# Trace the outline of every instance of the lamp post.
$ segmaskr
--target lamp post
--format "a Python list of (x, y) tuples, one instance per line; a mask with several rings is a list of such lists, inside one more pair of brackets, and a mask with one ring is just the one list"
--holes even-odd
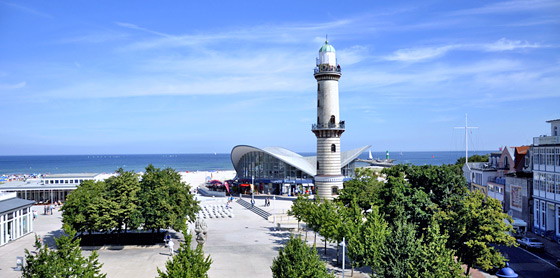
[(343, 278), (345, 277), (345, 248), (346, 244), (345, 241), (345, 237), (343, 237), (343, 241), (340, 244), (340, 246), (342, 246), (342, 277)]
[(273, 196), (273, 223), (276, 231), (276, 221), (275, 206), (276, 198), (277, 197)]

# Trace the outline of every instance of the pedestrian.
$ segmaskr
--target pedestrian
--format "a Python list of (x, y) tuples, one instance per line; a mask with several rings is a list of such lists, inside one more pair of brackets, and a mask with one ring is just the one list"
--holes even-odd
[(174, 249), (173, 251), (174, 244), (172, 240), (169, 240), (168, 245), (170, 253), (170, 256), (173, 256), (174, 254)]
[(251, 199), (251, 207), (254, 207), (255, 201), (254, 199)]
[(165, 237), (164, 235), (164, 240), (166, 244), (171, 240), (169, 233), (170, 232), (166, 232)]

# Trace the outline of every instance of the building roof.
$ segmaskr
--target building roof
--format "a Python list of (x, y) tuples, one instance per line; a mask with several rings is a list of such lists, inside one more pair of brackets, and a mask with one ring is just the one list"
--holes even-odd
[[(296, 153), (281, 147), (268, 147), (261, 149), (246, 145), (240, 145), (233, 148), (231, 154), (232, 163), (236, 171), (242, 156), (253, 151), (266, 153), (292, 166), (301, 170), (309, 175), (314, 176), (316, 175), (316, 165), (317, 157), (315, 156), (304, 157)], [(341, 153), (341, 168), (347, 165), (357, 158), (357, 157), (371, 146), (366, 146), (359, 148)]]
[(515, 147), (516, 153), (521, 154), (526, 154), (527, 152), (530, 148), (530, 146), (518, 146), (520, 147)]
[(46, 184), (42, 180), (32, 179), (34, 180), (20, 181), (16, 181), (0, 184), (0, 190), (5, 190), (9, 191), (18, 190), (45, 190), (66, 189), (75, 189), (78, 185), (77, 183), (69, 184), (63, 183), (65, 184)]
[(11, 198), (4, 200), (0, 201), (0, 214), (2, 214), (9, 211), (23, 208), (32, 206), (34, 203), (34, 201), (26, 200), (19, 198)]
[(82, 179), (86, 178), (93, 179), (100, 174), (94, 173), (70, 173), (68, 174), (45, 174), (43, 177), (43, 179), (61, 179), (65, 178), (76, 179)]
[(328, 43), (328, 40), (326, 40), (324, 45), (320, 48), (319, 52), (335, 52), (335, 50), (333, 46)]
[(545, 122), (550, 123), (551, 123), (555, 122), (560, 121), (560, 119), (557, 119), (553, 120), (549, 120)]

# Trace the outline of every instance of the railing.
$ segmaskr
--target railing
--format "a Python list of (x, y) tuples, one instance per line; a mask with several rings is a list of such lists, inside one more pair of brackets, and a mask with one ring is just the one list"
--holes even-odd
[(541, 145), (556, 144), (560, 143), (560, 136), (543, 136), (539, 137), (534, 137), (533, 139), (534, 145)]
[(313, 124), (312, 126), (312, 130), (329, 129), (345, 129), (345, 123), (346, 122), (342, 121), (337, 124), (336, 123), (320, 124)]
[(315, 68), (314, 71), (315, 74), (322, 73), (341, 73), (341, 69), (340, 65), (336, 66), (332, 65), (320, 65)]
[(498, 184), (505, 185), (505, 181), (506, 182), (505, 178), (499, 177), (489, 177), (488, 180), (488, 182), (492, 182)]

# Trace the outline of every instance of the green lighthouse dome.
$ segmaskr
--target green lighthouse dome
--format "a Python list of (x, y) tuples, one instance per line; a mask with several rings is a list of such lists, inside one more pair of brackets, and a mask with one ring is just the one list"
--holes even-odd
[(335, 50), (333, 46), (328, 43), (328, 40), (326, 40), (324, 45), (320, 48), (319, 52), (335, 52)]

